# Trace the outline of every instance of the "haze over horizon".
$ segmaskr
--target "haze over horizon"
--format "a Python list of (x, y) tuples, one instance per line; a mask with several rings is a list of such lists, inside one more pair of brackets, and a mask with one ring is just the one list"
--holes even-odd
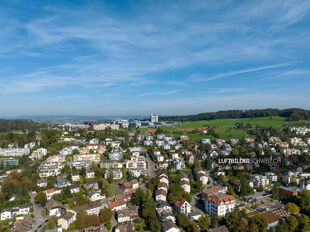
[(24, 1), (9, 1), (0, 3), (0, 23), (1, 27), (0, 42), (0, 116), (33, 115), (147, 115), (151, 113), (162, 115), (191, 114), (233, 109), (278, 108), (299, 108), (310, 109), (310, 71), (309, 67), (310, 53), (310, 1), (303, 0), (293, 1), (225, 1), (220, 2), (208, 1), (142, 1), (138, 2), (122, 1), (42, 1), (38, 2)]

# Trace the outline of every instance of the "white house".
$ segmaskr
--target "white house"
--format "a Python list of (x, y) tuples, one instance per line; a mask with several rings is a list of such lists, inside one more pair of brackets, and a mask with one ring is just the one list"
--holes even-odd
[(158, 201), (166, 201), (166, 197), (167, 193), (165, 190), (161, 189), (157, 190), (155, 192), (155, 200)]
[(73, 173), (71, 177), (72, 179), (72, 181), (76, 182), (74, 181), (79, 181), (80, 179), (80, 177), (78, 173)]
[(96, 201), (100, 200), (104, 198), (105, 197), (99, 194), (101, 193), (97, 192), (94, 192), (96, 191), (91, 190), (87, 195), (90, 200), (92, 201)]
[(186, 200), (182, 198), (182, 199), (179, 200), (174, 203), (175, 208), (176, 212), (181, 213), (185, 213), (186, 215), (190, 213), (191, 211), (191, 206)]
[(205, 204), (205, 212), (212, 216), (216, 216), (219, 217), (227, 215), (228, 213), (233, 211), (235, 207), (236, 203), (236, 199), (231, 195), (223, 194), (224, 193), (220, 193), (216, 194), (212, 194), (206, 197), (204, 202)]
[(71, 194), (72, 193), (73, 195), (73, 193), (77, 193), (81, 190), (80, 189), (78, 184), (73, 184), (69, 186)]
[(61, 203), (56, 201), (53, 199), (52, 199), (46, 204), (45, 208), (49, 215), (50, 216), (55, 216), (59, 217), (61, 214), (61, 210), (65, 208), (64, 207)]
[(179, 228), (174, 222), (170, 221), (166, 221), (166, 222), (161, 223), (161, 232), (180, 232), (181, 230)]
[(95, 176), (95, 172), (92, 170), (87, 170), (86, 173), (87, 178), (94, 178)]

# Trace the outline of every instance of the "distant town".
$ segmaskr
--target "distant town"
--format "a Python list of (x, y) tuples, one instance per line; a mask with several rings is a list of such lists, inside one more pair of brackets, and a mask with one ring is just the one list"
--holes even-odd
[[(12, 130), (1, 133), (0, 153), (1, 179), (0, 207), (1, 231), (29, 232), (34, 231), (117, 231), (165, 231), (169, 232), (196, 231), (224, 232), (229, 231), (308, 231), (310, 227), (310, 162), (309, 158), (310, 130), (309, 121), (289, 121), (280, 117), (263, 117), (244, 119), (226, 119), (190, 122), (159, 121), (158, 115), (151, 114), (149, 119), (141, 120), (114, 120), (110, 122), (73, 122), (53, 124), (30, 124), (27, 130)], [(5, 123), (14, 123), (8, 119)], [(277, 126), (265, 126), (269, 123)], [(281, 121), (282, 125), (275, 125)], [(16, 123), (22, 127), (27, 126)]]

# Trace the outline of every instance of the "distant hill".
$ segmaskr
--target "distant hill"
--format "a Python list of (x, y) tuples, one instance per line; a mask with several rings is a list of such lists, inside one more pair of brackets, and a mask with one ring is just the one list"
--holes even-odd
[(19, 119), (32, 120), (42, 122), (56, 121), (59, 122), (67, 122), (88, 121), (92, 121), (93, 118), (94, 120), (95, 121), (109, 121), (117, 119), (142, 119), (147, 117), (149, 116), (141, 115), (123, 115), (99, 116), (95, 116), (75, 115), (19, 115), (21, 116), (8, 117), (5, 119)]
[(39, 123), (31, 121), (32, 120), (14, 120), (0, 119), (0, 132), (10, 132), (15, 130), (28, 131), (34, 131), (42, 127), (43, 125)]
[(202, 120), (223, 119), (246, 118), (276, 116), (287, 117), (289, 121), (310, 120), (310, 110), (306, 110), (298, 108), (292, 108), (280, 110), (281, 109), (274, 109), (269, 108), (265, 109), (243, 110), (230, 110), (214, 112), (210, 112), (197, 114), (193, 115), (175, 116), (161, 116), (159, 120), (170, 121), (197, 121)]

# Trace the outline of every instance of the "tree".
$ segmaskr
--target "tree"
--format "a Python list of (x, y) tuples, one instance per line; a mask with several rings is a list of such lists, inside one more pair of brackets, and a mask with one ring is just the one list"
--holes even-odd
[(242, 196), (246, 196), (253, 193), (254, 192), (252, 188), (248, 183), (245, 178), (242, 178), (240, 181), (241, 186), (240, 191), (240, 195)]
[(99, 214), (100, 222), (105, 223), (111, 220), (113, 215), (113, 211), (112, 210), (108, 208), (103, 208), (105, 209), (101, 209)]
[(108, 221), (105, 225), (108, 231), (110, 231), (112, 227), (111, 222), (112, 221)]
[(299, 203), (302, 209), (307, 212), (310, 213), (310, 190), (303, 190), (299, 195)]
[(47, 198), (45, 193), (41, 191), (37, 193), (35, 197), (35, 203), (41, 205), (39, 206), (43, 207), (45, 206), (47, 202)]
[(177, 224), (181, 227), (186, 230), (186, 229), (189, 225), (189, 220), (185, 214), (183, 213), (179, 214), (177, 216)]
[(69, 186), (67, 186), (62, 190), (63, 198), (63, 199), (72, 198), (73, 197), (70, 190)]
[(296, 213), (299, 213), (300, 211), (299, 207), (294, 203), (288, 202), (285, 206), (286, 211), (290, 212), (288, 213), (294, 213), (292, 214)]
[(200, 227), (205, 230), (206, 229), (209, 227), (210, 223), (210, 219), (207, 215), (205, 216), (201, 216), (198, 220), (197, 222)]
[(275, 199), (279, 199), (279, 191), (278, 190), (279, 184), (275, 183), (272, 188), (272, 198)]
[(299, 231), (309, 231), (310, 227), (310, 220), (308, 216), (303, 214), (297, 217), (297, 218), (299, 225)]
[(249, 230), (248, 226), (248, 222), (246, 218), (242, 217), (244, 218), (241, 218), (240, 223), (238, 229), (238, 231), (243, 232), (247, 232)]
[(84, 167), (82, 167), (79, 174), (84, 177), (86, 176), (86, 168)]
[(266, 231), (268, 225), (268, 221), (267, 221), (266, 217), (261, 214), (258, 214), (254, 216), (251, 219), (252, 223), (256, 224), (258, 227), (258, 231), (262, 232)]
[(292, 232), (296, 230), (299, 224), (298, 223), (298, 219), (297, 221), (296, 217), (292, 216), (290, 216), (286, 219), (285, 223), (288, 225), (289, 231), (290, 231)]
[(259, 232), (259, 226), (257, 224), (253, 223), (251, 223), (250, 226), (250, 230), (248, 231), (255, 232)]

